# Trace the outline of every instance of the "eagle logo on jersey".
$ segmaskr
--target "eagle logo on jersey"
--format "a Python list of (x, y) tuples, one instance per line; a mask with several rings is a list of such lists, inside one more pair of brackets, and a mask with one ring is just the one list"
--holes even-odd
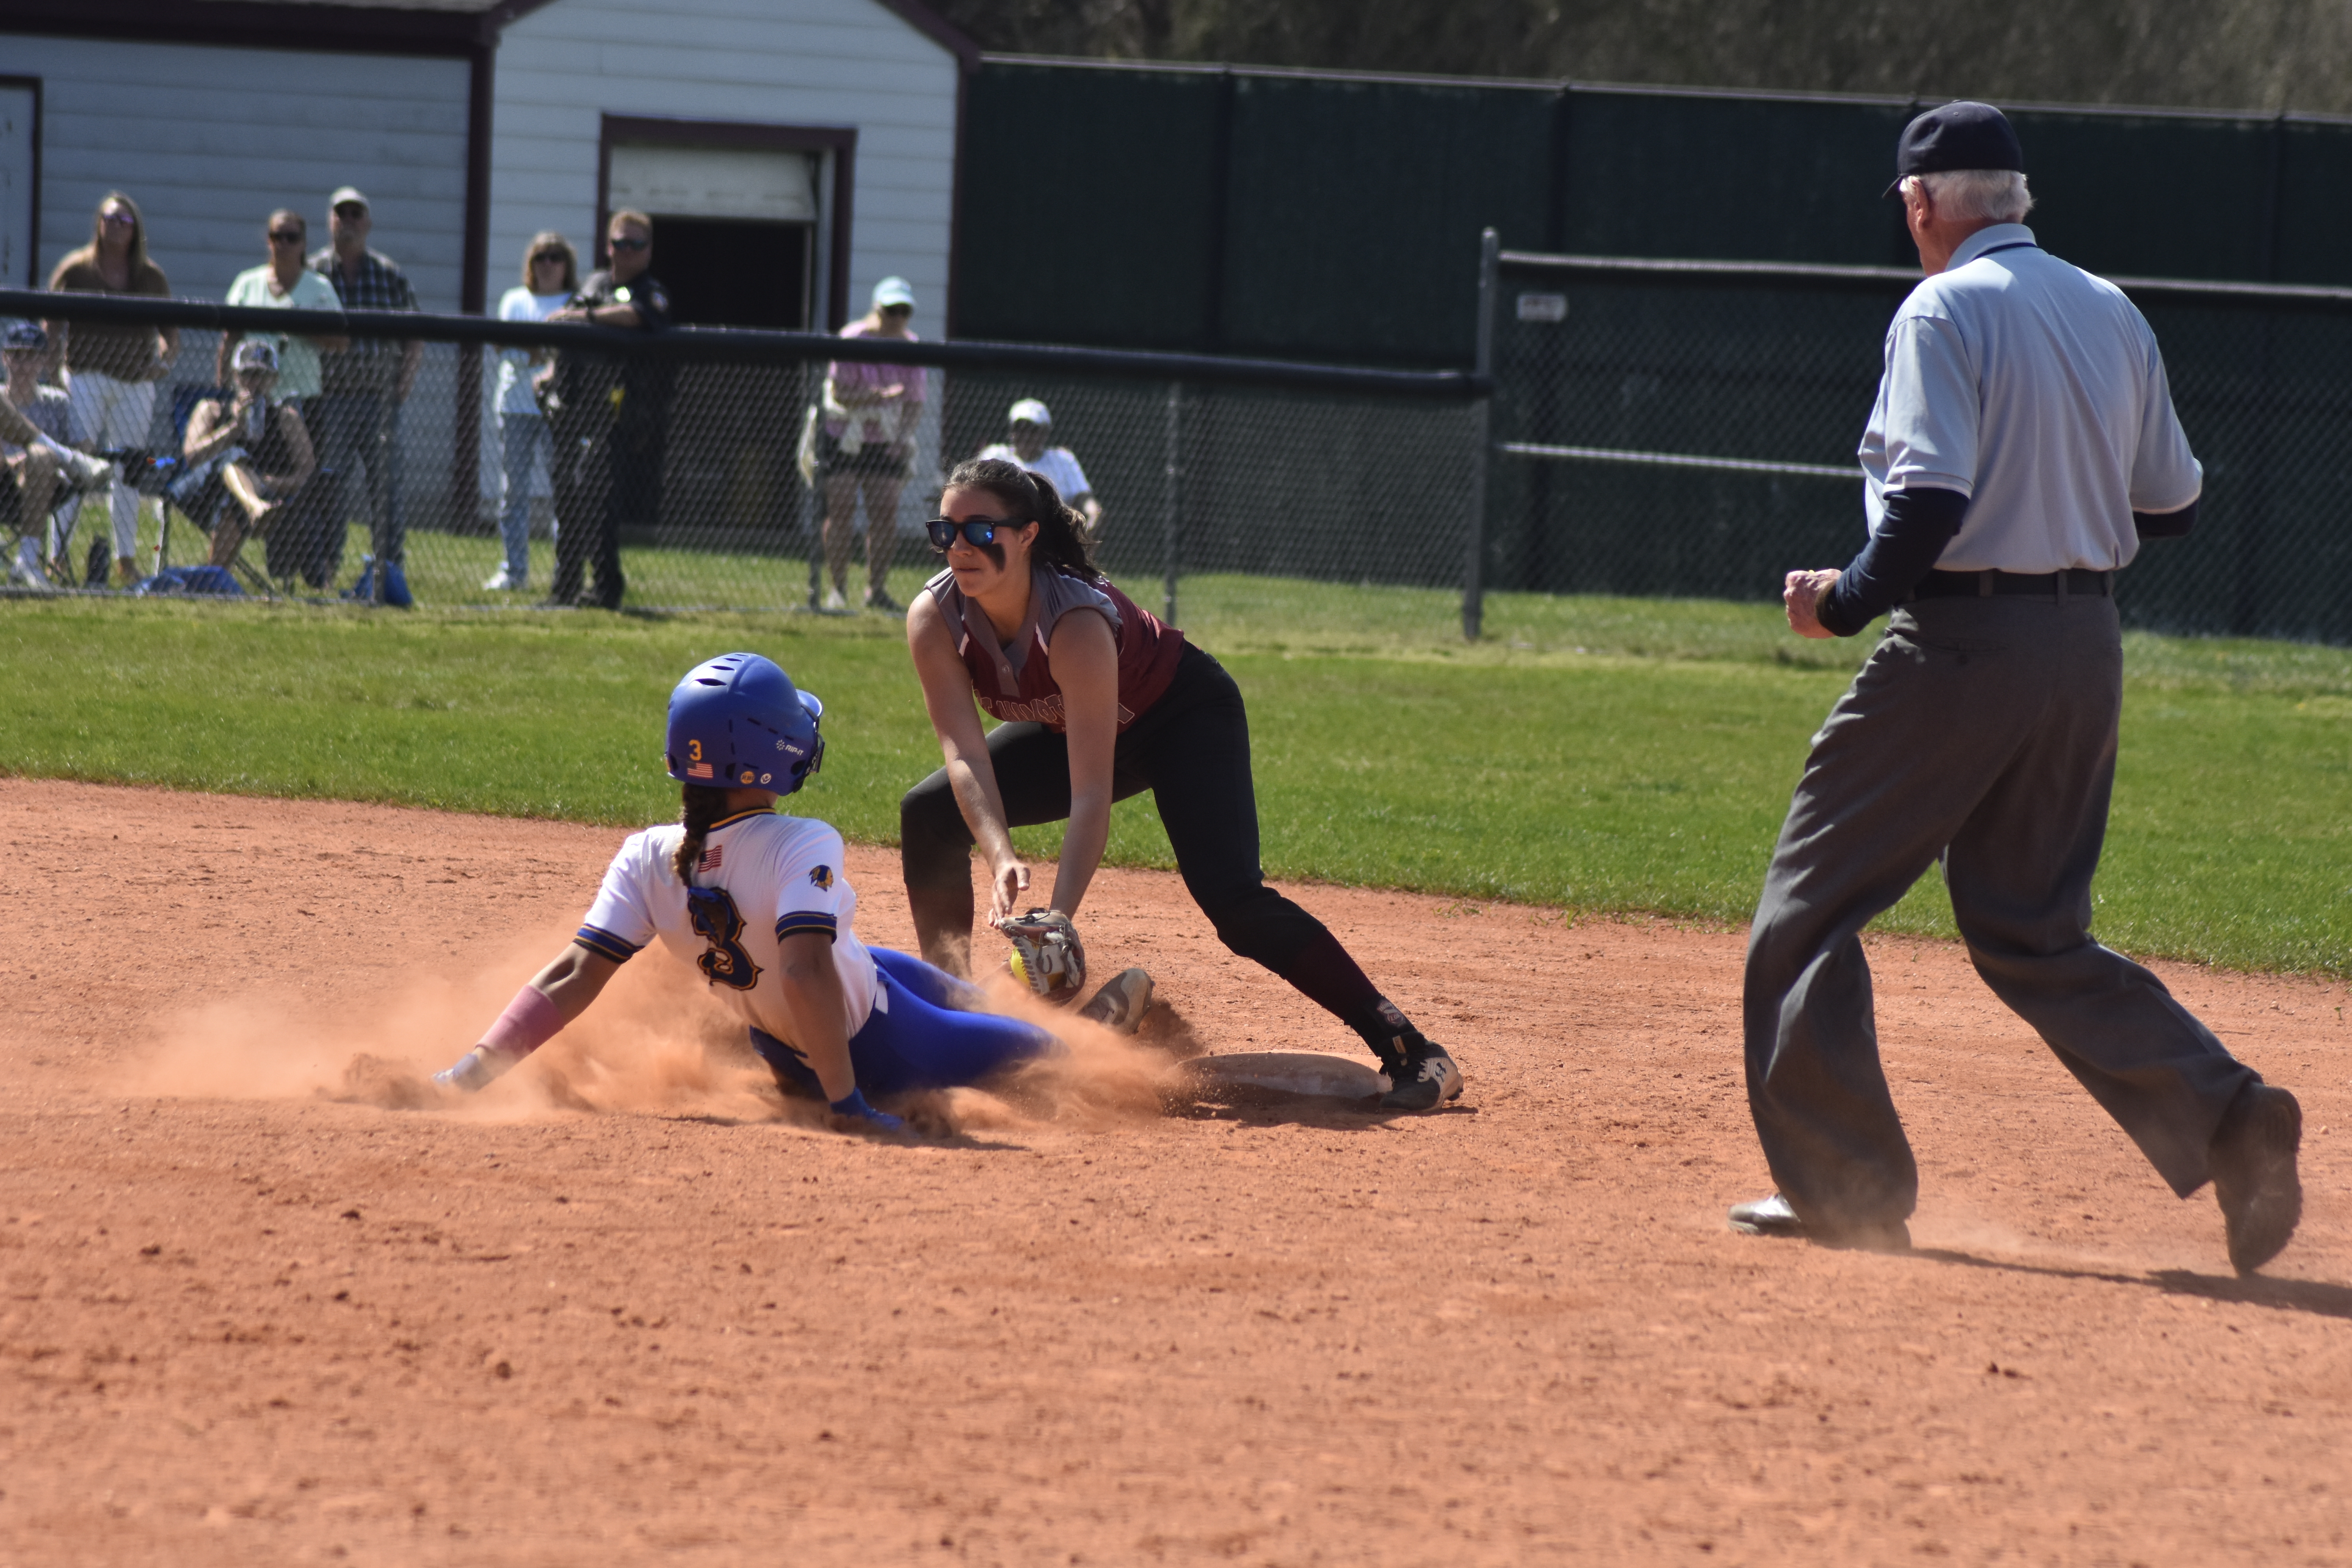
[(742, 991), (754, 989), (761, 972), (740, 942), (745, 925), (730, 893), (722, 889), (688, 888), (687, 891), (693, 931), (709, 942), (709, 947), (696, 962), (709, 982)]
[(833, 887), (835, 879), (830, 866), (819, 865), (810, 872), (810, 881), (820, 889), (829, 890)]

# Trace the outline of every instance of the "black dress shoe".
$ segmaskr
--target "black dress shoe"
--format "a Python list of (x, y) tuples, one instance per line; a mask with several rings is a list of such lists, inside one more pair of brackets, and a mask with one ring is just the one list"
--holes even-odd
[(1743, 1234), (1809, 1239), (1826, 1248), (1906, 1253), (1912, 1248), (1906, 1223), (1901, 1221), (1843, 1226), (1833, 1229), (1806, 1226), (1783, 1195), (1777, 1193), (1767, 1198), (1736, 1205), (1727, 1212), (1731, 1228)]
[(2299, 1222), (2303, 1200), (2296, 1163), (2303, 1121), (2299, 1104), (2292, 1093), (2273, 1086), (2252, 1083), (2240, 1092), (2221, 1121), (2210, 1148), (2209, 1167), (2225, 1222), (2230, 1259), (2240, 1276), (2251, 1275), (2285, 1248)]

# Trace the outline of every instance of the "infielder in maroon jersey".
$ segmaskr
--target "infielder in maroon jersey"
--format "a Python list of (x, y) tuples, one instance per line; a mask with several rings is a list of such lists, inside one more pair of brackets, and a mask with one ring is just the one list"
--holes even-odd
[[(1397, 1110), (1432, 1110), (1462, 1093), (1457, 1066), (1385, 998), (1320, 921), (1263, 882), (1245, 710), (1236, 684), (1213, 658), (1130, 601), (1097, 570), (1080, 520), (1046, 479), (1003, 460), (980, 458), (954, 469), (929, 532), (947, 563), (908, 609), (908, 639), (946, 763), (902, 800), (902, 867), (923, 956), (952, 973), (968, 973), (973, 913), (969, 853), (976, 843), (990, 867), (992, 925), (1021, 923), (1031, 872), (1010, 841), (1010, 827), (1067, 820), (1050, 912), (1075, 918), (1107, 844), (1111, 803), (1150, 790), (1188, 889), (1230, 950), (1263, 964), (1355, 1030), (1378, 1057), (1391, 1086), (1383, 1103)], [(986, 733), (978, 709), (1005, 722)]]

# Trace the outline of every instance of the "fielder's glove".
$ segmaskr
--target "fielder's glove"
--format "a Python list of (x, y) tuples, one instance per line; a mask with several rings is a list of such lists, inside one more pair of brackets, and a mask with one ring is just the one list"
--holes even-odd
[(1084, 950), (1072, 921), (1065, 914), (1042, 907), (1003, 922), (1000, 928), (1015, 948), (1008, 964), (1013, 973), (1048, 1003), (1065, 1004), (1075, 998), (1084, 985), (1086, 971)]

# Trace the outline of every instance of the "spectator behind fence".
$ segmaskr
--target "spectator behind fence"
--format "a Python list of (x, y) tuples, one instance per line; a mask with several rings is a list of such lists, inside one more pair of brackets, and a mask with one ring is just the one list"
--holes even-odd
[[(503, 458), (504, 484), (500, 522), (505, 563), (482, 585), (487, 592), (520, 592), (528, 587), (530, 484), (535, 468), (543, 463), (553, 479), (548, 424), (533, 395), (532, 373), (551, 359), (550, 350), (501, 349), (496, 405)], [(560, 310), (578, 289), (575, 251), (561, 234), (544, 230), (530, 240), (522, 263), (522, 284), (505, 292), (497, 311), (501, 321), (543, 321)]]
[(318, 466), (300, 412), (291, 404), (273, 399), (279, 362), (274, 346), (263, 339), (250, 339), (237, 345), (233, 357), (234, 391), (229, 398), (212, 397), (200, 402), (191, 414), (182, 454), (189, 470), (173, 486), (173, 500), (211, 533), (210, 563), (231, 566), (247, 535), (266, 537)]
[[(565, 349), (535, 379), (549, 416), (559, 530), (550, 605), (580, 604), (584, 570), (593, 560), (595, 586), (587, 602), (610, 610), (620, 608), (625, 587), (619, 554), (619, 536), (624, 520), (651, 526), (658, 514), (661, 472), (673, 371), (667, 363), (641, 355), (617, 356)], [(569, 304), (548, 319), (654, 332), (670, 325), (670, 306), (666, 291), (651, 273), (653, 220), (643, 213), (625, 209), (613, 215), (607, 228), (608, 268), (593, 273)]]
[[(155, 384), (167, 374), (179, 348), (176, 330), (138, 326), (114, 326), (83, 322), (66, 331), (66, 385), (71, 402), (73, 442), (87, 448), (145, 446), (149, 438), (155, 401)], [(136, 205), (121, 192), (110, 192), (95, 209), (92, 241), (62, 258), (47, 281), (50, 290), (168, 298), (171, 290), (165, 273), (149, 258), (143, 221)], [(118, 476), (111, 488), (110, 513), (117, 582), (125, 585), (134, 580), (139, 503), (136, 490)]]
[[(845, 609), (845, 587), (861, 489), (866, 507), (868, 578), (864, 602), (867, 607), (895, 613), (901, 608), (887, 593), (887, 579), (895, 545), (899, 496), (911, 468), (913, 434), (925, 398), (927, 376), (920, 367), (837, 361), (828, 366), (817, 458), (824, 486), (824, 545), (831, 579), (826, 608)], [(916, 303), (906, 279), (891, 276), (877, 283), (868, 314), (841, 330), (843, 338), (881, 337), (917, 341), (908, 324)]]
[[(309, 410), (321, 464), (336, 475), (337, 493), (328, 498), (325, 569), (330, 577), (339, 568), (355, 477), (363, 469), (373, 552), (377, 561), (401, 564), (404, 555), (404, 527), (399, 476), (398, 424), (400, 406), (409, 395), (422, 357), (419, 342), (353, 337), (342, 352), (325, 355), (321, 367), (322, 390)], [(416, 311), (417, 299), (402, 271), (390, 258), (368, 247), (373, 220), (368, 198), (354, 187), (343, 186), (330, 197), (330, 245), (310, 257), (310, 268), (327, 278), (346, 310)]]
[[(5, 398), (0, 400), (0, 464), (5, 464), (5, 478), (0, 478), (0, 522), (16, 533), (10, 574), (34, 586), (46, 586), (58, 563), (45, 559), (44, 534), (48, 515), (58, 500), (73, 456), (58, 449), (71, 430), (68, 395), (39, 381), (51, 342), (40, 323), (15, 320), (0, 331), (0, 357), (5, 367)], [(110, 479), (111, 467), (100, 464), (100, 472)]]
[(1015, 401), (1008, 412), (1009, 440), (984, 447), (976, 458), (1011, 461), (1050, 480), (1066, 503), (1084, 514), (1089, 538), (1099, 539), (1102, 510), (1074, 453), (1066, 447), (1048, 446), (1053, 418), (1047, 405), (1034, 397)]
[[(298, 212), (282, 208), (270, 214), (265, 230), (268, 261), (236, 275), (225, 300), (231, 306), (337, 311), (343, 307), (328, 279), (306, 267), (307, 223)], [(347, 337), (276, 333), (255, 341), (269, 341), (278, 356), (277, 399), (304, 405), (321, 392), (320, 353), (341, 353), (350, 347)], [(223, 332), (216, 353), (215, 376), (217, 386), (230, 385), (231, 355), (247, 334)]]

